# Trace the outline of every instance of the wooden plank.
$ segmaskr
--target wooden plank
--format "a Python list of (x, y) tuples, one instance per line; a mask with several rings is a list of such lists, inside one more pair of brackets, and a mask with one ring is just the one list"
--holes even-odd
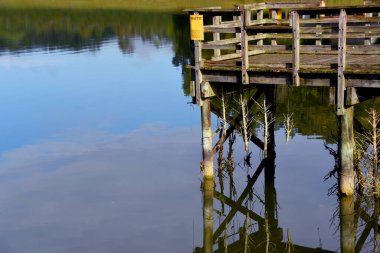
[(371, 13), (380, 12), (380, 5), (367, 6), (361, 5), (359, 6), (348, 6), (328, 7), (319, 7), (306, 9), (302, 9), (296, 8), (292, 10), (297, 11), (298, 11), (299, 15), (307, 15), (326, 14), (333, 14), (337, 15), (340, 14), (340, 13), (343, 8), (346, 12), (346, 14), (368, 13)]
[(270, 33), (289, 33), (293, 30), (292, 29), (290, 26), (278, 25), (272, 25), (268, 26), (246, 26), (245, 29), (253, 32)]
[[(335, 33), (339, 31), (338, 27), (324, 27), (318, 26), (320, 27), (301, 27), (300, 29), (300, 33), (302, 34), (306, 34), (310, 33), (312, 34), (320, 32), (327, 33)], [(380, 26), (378, 25), (376, 26), (369, 27), (367, 26), (348, 26), (347, 29), (347, 33), (379, 33), (380, 31)]]
[[(239, 58), (239, 60), (242, 56), (242, 54), (241, 52), (239, 53), (234, 53), (223, 55), (216, 57), (212, 57), (211, 60), (214, 61), (221, 61), (233, 59)], [(260, 54), (262, 54), (266, 52), (262, 50), (252, 50), (248, 51), (247, 49), (247, 55), (250, 56)]]
[(265, 24), (271, 25), (269, 24), (276, 25), (290, 25), (290, 23), (288, 19), (283, 19), (279, 20), (268, 18), (264, 18), (260, 20), (252, 20), (250, 24), (251, 25), (267, 25)]
[(237, 50), (235, 49), (240, 48), (240, 44), (239, 46), (236, 44), (225, 44), (219, 45), (209, 44), (206, 42), (207, 43), (203, 43), (203, 49), (206, 50), (216, 49), (233, 50)]
[(247, 19), (246, 18), (246, 12), (242, 12), (241, 15), (241, 57), (242, 77), (242, 84), (248, 84), (249, 82), (249, 78), (247, 70), (249, 67), (249, 62), (248, 47), (248, 43), (247, 32), (245, 29)]
[(267, 2), (266, 4), (266, 8), (271, 9), (285, 9), (304, 8), (313, 8), (321, 6), (321, 5), (323, 1), (316, 1), (314, 2)]
[(313, 1), (315, 2), (309, 1), (311, 2), (266, 2), (262, 3), (242, 4), (236, 6), (240, 9), (260, 10), (267, 9), (281, 9), (302, 8), (306, 8), (317, 7), (321, 5), (322, 1)]
[(339, 27), (338, 50), (338, 73), (337, 96), (337, 114), (339, 115), (343, 115), (345, 111), (345, 90), (346, 88), (344, 72), (346, 67), (346, 38), (347, 18), (347, 14), (345, 9), (341, 9), (340, 11), (339, 22)]
[[(316, 18), (305, 19), (301, 19), (300, 22), (302, 24), (338, 24), (339, 20), (339, 18), (337, 17), (323, 17), (325, 18), (321, 18), (315, 19)], [(370, 17), (372, 18), (366, 17), (361, 17), (357, 16), (353, 17), (350, 16), (350, 19), (348, 20), (348, 24), (361, 23), (373, 23), (375, 24), (379, 22), (380, 21), (380, 17)]]
[(228, 34), (229, 33), (236, 33), (240, 31), (240, 28), (235, 27), (227, 28), (218, 27), (210, 26), (205, 26), (204, 28), (204, 32), (207, 33), (224, 33)]
[(202, 74), (201, 70), (202, 62), (202, 45), (201, 41), (194, 41), (194, 47), (195, 67), (195, 98), (197, 105), (201, 106), (202, 105), (201, 94), (201, 90)]
[(293, 52), (292, 70), (293, 76), (293, 83), (295, 86), (299, 86), (300, 84), (299, 76), (298, 72), (300, 67), (300, 32), (299, 15), (297, 11), (292, 11), (292, 17), (291, 15), (292, 21), (292, 26), (293, 32), (292, 34)]
[[(324, 34), (320, 35), (312, 34), (300, 34), (300, 38), (303, 39), (334, 39), (339, 38), (339, 35), (337, 34)], [(380, 35), (380, 33), (350, 33), (346, 35), (347, 38), (358, 39), (363, 39), (373, 37), (379, 37)], [(270, 38), (275, 37), (278, 38), (286, 38), (289, 36), (281, 36), (280, 34), (277, 34), (273, 35), (269, 35), (265, 37)]]

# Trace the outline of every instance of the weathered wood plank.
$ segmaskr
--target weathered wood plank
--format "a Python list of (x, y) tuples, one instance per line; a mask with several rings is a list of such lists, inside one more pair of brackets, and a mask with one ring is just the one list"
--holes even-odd
[(280, 20), (268, 18), (264, 18), (260, 20), (252, 20), (250, 23), (250, 25), (267, 25), (265, 24), (271, 25), (269, 24), (276, 25), (289, 25), (290, 23), (288, 19), (282, 19)]
[(273, 25), (269, 26), (246, 26), (245, 29), (253, 32), (268, 33), (289, 33), (293, 30), (292, 29), (290, 26), (278, 25)]
[(225, 34), (231, 33), (235, 33), (240, 32), (240, 28), (236, 27), (226, 28), (210, 26), (205, 26), (204, 28), (204, 32), (207, 33), (227, 33)]
[(303, 8), (309, 8), (321, 6), (322, 1), (316, 1), (314, 2), (269, 2), (259, 3), (245, 4), (235, 5), (240, 9), (258, 10), (269, 9), (282, 9)]
[(349, 16), (349, 14), (364, 13), (369, 13), (380, 12), (380, 5), (368, 6), (361, 5), (359, 6), (349, 6), (329, 7), (319, 7), (306, 9), (296, 8), (292, 10), (297, 11), (301, 15), (307, 15), (326, 14), (332, 14), (339, 15), (341, 10), (344, 9)]
[[(316, 18), (305, 19), (301, 19), (300, 22), (302, 25), (305, 24), (338, 24), (339, 20), (339, 18), (337, 17), (323, 17), (325, 18), (321, 18), (315, 19)], [(352, 17), (351, 15), (349, 21), (348, 19), (348, 24), (361, 23), (373, 23), (375, 24), (379, 22), (380, 21), (380, 17), (371, 17), (373, 18), (365, 17), (358, 17), (360, 16)]]
[[(221, 61), (233, 59), (239, 58), (239, 60), (242, 56), (242, 54), (241, 52), (239, 53), (234, 53), (223, 55), (219, 55), (221, 56), (211, 58), (212, 61)], [(247, 49), (247, 55), (250, 56), (265, 53), (265, 51), (261, 50), (252, 50), (248, 51)]]

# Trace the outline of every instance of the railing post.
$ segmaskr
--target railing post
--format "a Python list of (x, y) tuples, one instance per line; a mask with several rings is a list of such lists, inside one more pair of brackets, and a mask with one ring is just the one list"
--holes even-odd
[[(234, 16), (233, 19), (238, 23), (242, 22), (241, 21), (241, 16)], [(239, 39), (240, 38), (241, 40), (241, 33), (237, 32), (235, 36), (235, 38)], [(241, 53), (241, 50), (237, 49), (236, 49), (235, 53)]]
[[(271, 18), (274, 20), (278, 20), (282, 18), (282, 10), (280, 9), (273, 9), (269, 12), (271, 12)], [(272, 39), (271, 41), (271, 45), (277, 45), (277, 41), (276, 39)]]
[(300, 85), (299, 73), (300, 63), (300, 28), (299, 15), (297, 11), (292, 11), (291, 14), (292, 27), (292, 31), (293, 37), (292, 35), (293, 42), (292, 40), (293, 46), (293, 60), (292, 69), (293, 79), (293, 83), (296, 87)]
[(345, 110), (345, 92), (346, 88), (345, 79), (344, 73), (346, 65), (346, 41), (347, 19), (347, 15), (345, 10), (341, 8), (339, 19), (339, 26), (338, 49), (338, 74), (337, 97), (337, 114), (339, 115), (343, 115)]
[[(213, 19), (213, 25), (217, 25), (221, 23), (221, 16), (214, 16)], [(215, 33), (217, 32), (213, 33), (213, 40), (216, 41), (220, 40), (220, 33)], [(214, 49), (214, 57), (217, 57), (221, 55), (221, 53), (220, 49)]]
[[(258, 10), (257, 11), (257, 21), (262, 21), (264, 18), (264, 10), (262, 9)], [(257, 45), (263, 45), (263, 40), (258, 40), (257, 43)], [(259, 36), (259, 33), (258, 34)]]
[(249, 84), (249, 76), (247, 71), (249, 67), (248, 42), (247, 33), (247, 32), (245, 28), (246, 24), (246, 11), (242, 9), (241, 14), (241, 23), (240, 21), (241, 27), (241, 58), (242, 64), (241, 62), (242, 74), (242, 84)]
[(195, 69), (195, 93), (196, 101), (197, 105), (202, 106), (201, 93), (201, 87), (202, 77), (201, 68), (200, 70), (202, 63), (202, 42), (197, 40), (195, 41), (194, 42), (194, 49)]

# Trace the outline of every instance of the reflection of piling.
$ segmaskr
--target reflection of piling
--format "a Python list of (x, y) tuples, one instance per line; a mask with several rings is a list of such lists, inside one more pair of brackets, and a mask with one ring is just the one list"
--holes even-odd
[(211, 108), (210, 99), (205, 99), (202, 104), (201, 107), (202, 129), (202, 139), (203, 161), (203, 168), (204, 178), (207, 179), (213, 179), (214, 174), (213, 169), (213, 153), (212, 140), (211, 117)]
[(342, 197), (340, 200), (340, 230), (341, 248), (341, 252), (344, 253), (354, 253), (355, 251), (355, 217), (354, 200), (354, 196), (352, 195), (350, 196)]
[(211, 178), (204, 178), (203, 191), (203, 214), (204, 228), (203, 249), (203, 253), (212, 253), (213, 251), (213, 224), (214, 220), (213, 215), (213, 209), (214, 187), (214, 180)]
[(265, 179), (265, 209), (269, 227), (270, 241), (282, 241), (282, 231), (278, 230), (278, 223), (276, 209), (277, 203), (275, 185), (275, 160), (276, 156), (275, 149), (275, 125), (273, 119), (275, 112), (275, 107), (274, 86), (269, 86), (265, 91), (265, 99), (269, 105), (268, 117), (264, 122), (271, 122), (265, 126), (265, 131), (266, 133), (264, 137), (265, 138), (264, 143), (266, 142), (266, 145), (264, 145), (264, 156), (267, 160), (264, 173)]
[(351, 107), (346, 109), (344, 114), (340, 118), (340, 126), (341, 124), (340, 133), (339, 154), (341, 166), (341, 170), (339, 174), (339, 190), (342, 195), (346, 196), (350, 196), (354, 194), (354, 187), (355, 183), (354, 181), (355, 177), (353, 159), (354, 147), (353, 124), (353, 117), (354, 111), (353, 107)]

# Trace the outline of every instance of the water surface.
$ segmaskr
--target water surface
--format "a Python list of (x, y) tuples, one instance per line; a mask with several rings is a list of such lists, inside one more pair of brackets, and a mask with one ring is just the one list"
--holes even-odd
[[(203, 244), (202, 202), (200, 162), (201, 158), (200, 108), (190, 104), (188, 84), (191, 75), (184, 66), (190, 62), (190, 49), (187, 17), (177, 13), (137, 12), (117, 10), (85, 11), (49, 10), (2, 10), (0, 17), (0, 118), (0, 241), (0, 252), (190, 252)], [(333, 179), (324, 182), (324, 176), (334, 168), (335, 160), (324, 145), (336, 149), (337, 123), (334, 108), (328, 105), (328, 91), (321, 89), (300, 89), (293, 91), (285, 87), (276, 90), (277, 117), (275, 130), (276, 148), (276, 169), (275, 190), (277, 198), (276, 214), (279, 228), (290, 231), (294, 244), (340, 252), (339, 220), (333, 218), (340, 204), (335, 194), (328, 196), (329, 188), (337, 181)], [(239, 133), (235, 145), (234, 181), (237, 197), (245, 187), (247, 172), (252, 174), (254, 170), (243, 167), (244, 149)], [(252, 201), (252, 210), (263, 216), (264, 205), (259, 200), (264, 194), (265, 179), (261, 176), (254, 188), (257, 195)], [(283, 114), (293, 113), (295, 127), (287, 144), (283, 127)], [(251, 143), (253, 168), (259, 164), (262, 154)], [(245, 219), (242, 215), (236, 217), (233, 229), (237, 230)], [(221, 220), (215, 214), (215, 229)], [(217, 127), (218, 119), (214, 114), (213, 125)]]

